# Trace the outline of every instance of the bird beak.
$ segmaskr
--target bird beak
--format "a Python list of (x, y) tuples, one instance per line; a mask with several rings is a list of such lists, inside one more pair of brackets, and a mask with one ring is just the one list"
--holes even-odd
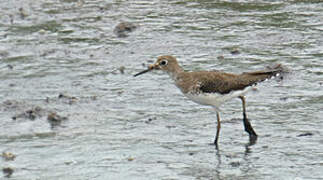
[(154, 64), (152, 64), (148, 66), (148, 69), (142, 71), (134, 75), (134, 77), (135, 77), (148, 72), (154, 69), (158, 69), (155, 67), (158, 67)]

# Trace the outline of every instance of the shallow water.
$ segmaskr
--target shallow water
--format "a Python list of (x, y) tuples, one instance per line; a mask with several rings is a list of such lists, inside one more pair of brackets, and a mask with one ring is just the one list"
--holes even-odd
[[(11, 167), (14, 171), (10, 179), (292, 179), (321, 179), (323, 175), (323, 142), (322, 138), (323, 120), (323, 65), (322, 61), (323, 29), (323, 4), (318, 1), (195, 1), (191, 0), (161, 1), (100, 1), (52, 0), (26, 1), (13, 0), (0, 2), (0, 144), (0, 152), (11, 152), (17, 156), (13, 161), (0, 160), (0, 168)], [(261, 84), (258, 91), (247, 94), (247, 109), (248, 115), (259, 137), (256, 145), (248, 146), (248, 136), (243, 130), (240, 100), (233, 100), (224, 105), (221, 112), (222, 126), (218, 151), (211, 145), (216, 129), (216, 114), (211, 108), (197, 105), (183, 97), (166, 74), (155, 72), (134, 78), (133, 74), (142, 70), (158, 56), (164, 54), (175, 55), (186, 70), (221, 70), (237, 73), (259, 69), (279, 62), (293, 71), (283, 82), (273, 82)], [(139, 25), (128, 37), (118, 38), (112, 31), (120, 21), (127, 21)], [(52, 111), (67, 119), (53, 125), (47, 118)], [(123, 66), (125, 70), (124, 74), (118, 69)], [(237, 49), (239, 54), (231, 54)], [(32, 109), (32, 114), (25, 112)]]

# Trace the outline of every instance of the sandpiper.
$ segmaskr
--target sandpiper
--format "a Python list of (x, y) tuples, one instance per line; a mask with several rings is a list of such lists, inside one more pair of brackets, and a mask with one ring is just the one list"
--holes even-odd
[(247, 118), (246, 111), (245, 95), (252, 87), (258, 83), (277, 76), (280, 76), (284, 71), (283, 67), (279, 64), (261, 71), (247, 72), (240, 74), (234, 74), (217, 71), (209, 71), (187, 72), (179, 65), (175, 57), (168, 55), (159, 56), (154, 64), (147, 66), (149, 68), (134, 75), (137, 76), (153, 70), (161, 70), (167, 72), (177, 86), (186, 97), (199, 104), (211, 106), (216, 110), (217, 116), (217, 131), (215, 137), (214, 144), (217, 145), (221, 126), (220, 119), (220, 106), (227, 101), (237, 97), (241, 99), (243, 111), (243, 122), (245, 130), (249, 135), (251, 141), (255, 142), (257, 138), (257, 135)]

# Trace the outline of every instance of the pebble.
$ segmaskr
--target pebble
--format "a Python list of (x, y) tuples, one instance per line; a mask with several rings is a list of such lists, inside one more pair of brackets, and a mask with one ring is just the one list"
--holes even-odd
[(4, 152), (3, 151), (2, 156), (4, 159), (4, 160), (9, 161), (13, 161), (16, 157), (17, 156), (10, 152)]
[(20, 10), (19, 11), (21, 19), (23, 19), (28, 16), (28, 13), (26, 12), (25, 11), (22, 7), (18, 9)]
[(222, 55), (221, 55), (216, 58), (219, 60), (224, 60), (224, 56)]
[(5, 177), (10, 178), (14, 171), (13, 168), (9, 167), (4, 167), (2, 170), (5, 176)]
[(233, 50), (229, 52), (233, 55), (237, 55), (240, 54), (240, 51), (236, 49)]
[(120, 66), (119, 69), (120, 73), (123, 74), (124, 74), (125, 68), (124, 66)]
[(130, 157), (126, 160), (131, 161), (135, 160), (134, 159), (133, 157)]
[(122, 22), (120, 23), (115, 27), (113, 32), (118, 36), (116, 37), (127, 37), (129, 32), (135, 31), (134, 30), (138, 27), (134, 24), (129, 22)]
[(314, 134), (310, 132), (305, 132), (307, 133), (303, 133), (296, 136), (298, 137), (307, 136), (312, 136)]

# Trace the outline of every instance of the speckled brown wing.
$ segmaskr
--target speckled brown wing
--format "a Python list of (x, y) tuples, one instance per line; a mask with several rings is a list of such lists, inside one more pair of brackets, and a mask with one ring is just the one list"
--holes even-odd
[(228, 93), (233, 87), (237, 86), (237, 82), (232, 80), (236, 80), (238, 75), (220, 72), (199, 71), (201, 72), (184, 72), (179, 74), (175, 81), (176, 85), (180, 88), (183, 93), (215, 93), (215, 92), (223, 94)]
[(199, 90), (203, 93), (215, 93), (226, 94), (233, 90), (236, 90), (243, 89), (247, 86), (241, 81), (239, 81), (239, 75), (227, 73), (213, 72), (208, 72), (198, 77), (200, 84)]
[(216, 92), (221, 94), (225, 94), (229, 93), (234, 90), (242, 90), (247, 87), (270, 78), (277, 75), (277, 74), (282, 73), (284, 69), (280, 65), (276, 65), (275, 67), (269, 68), (265, 70), (252, 72), (247, 72), (240, 74), (234, 74), (218, 72), (197, 72), (192, 74), (200, 73), (198, 74), (200, 75), (194, 75), (197, 79), (199, 87), (199, 90), (204, 93), (214, 93)]

